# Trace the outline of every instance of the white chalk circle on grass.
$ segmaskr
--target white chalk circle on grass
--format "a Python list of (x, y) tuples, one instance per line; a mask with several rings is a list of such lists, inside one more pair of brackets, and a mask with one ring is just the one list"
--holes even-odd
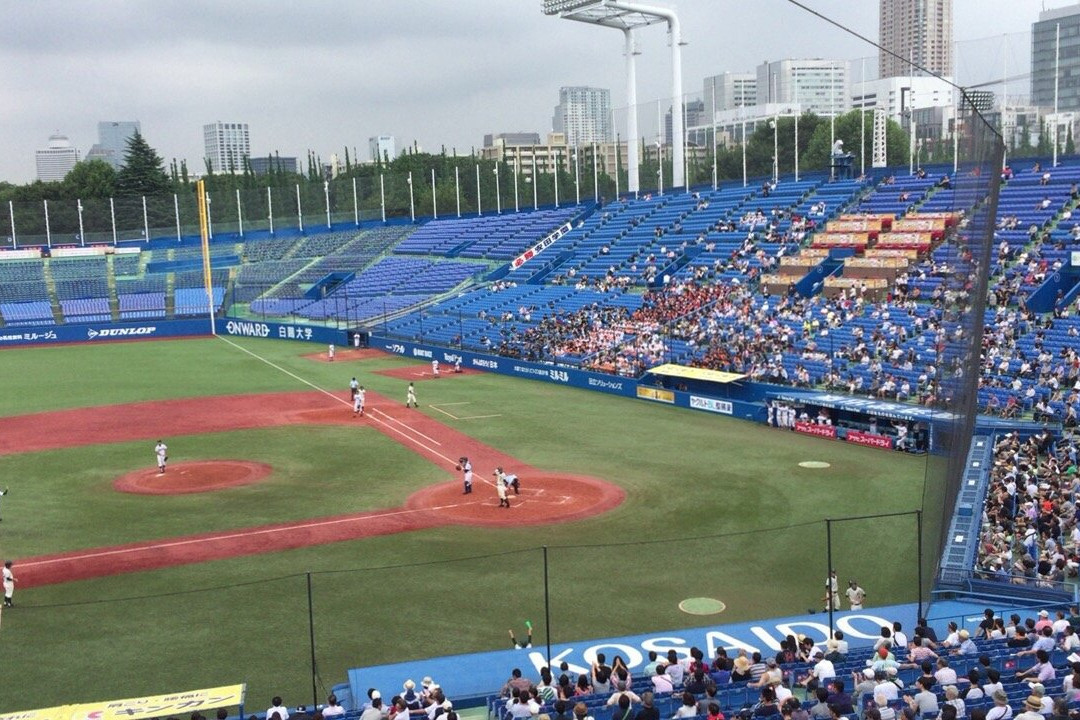
[(831, 467), (830, 463), (822, 461), (803, 461), (797, 464), (801, 467), (813, 469), (822, 469)]
[(726, 604), (716, 598), (701, 597), (683, 599), (679, 604), (679, 609), (685, 613), (696, 615), (709, 615), (721, 613), (726, 609)]

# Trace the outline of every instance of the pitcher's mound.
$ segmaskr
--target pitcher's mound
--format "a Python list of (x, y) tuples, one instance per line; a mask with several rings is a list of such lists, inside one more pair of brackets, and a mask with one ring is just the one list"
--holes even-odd
[(421, 509), (434, 514), (448, 523), (491, 527), (535, 525), (570, 521), (594, 516), (615, 508), (625, 500), (625, 491), (620, 487), (591, 476), (561, 475), (531, 475), (521, 478), (520, 494), (509, 493), (510, 508), (500, 508), (494, 485), (479, 477), (475, 479), (472, 493), (464, 496), (462, 483), (458, 481), (433, 485), (413, 494), (405, 503), (408, 509)]
[(113, 483), (114, 490), (127, 493), (157, 495), (200, 493), (256, 483), (266, 477), (272, 470), (271, 466), (263, 463), (233, 460), (210, 460), (170, 464), (165, 474), (158, 474), (156, 467), (129, 473), (116, 479)]

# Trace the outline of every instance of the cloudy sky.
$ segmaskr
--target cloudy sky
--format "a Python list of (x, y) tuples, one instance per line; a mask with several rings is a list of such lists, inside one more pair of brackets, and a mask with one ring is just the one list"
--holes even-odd
[[(68, 135), (83, 156), (95, 141), (98, 120), (140, 120), (145, 137), (165, 159), (186, 158), (192, 169), (202, 169), (202, 124), (217, 120), (249, 123), (253, 154), (305, 155), (309, 147), (324, 157), (355, 145), (365, 157), (368, 136), (393, 133), (401, 146), (416, 141), (424, 150), (479, 147), (484, 133), (520, 130), (548, 132), (560, 85), (590, 85), (612, 88), (614, 106), (625, 105), (621, 32), (543, 16), (537, 0), (35, 0), (4, 3), (0, 24), (0, 179), (21, 183), (34, 179), (33, 153), (56, 131)], [(700, 92), (702, 77), (725, 71), (748, 71), (764, 61), (790, 57), (865, 57), (876, 52), (784, 0), (681, 0), (677, 5), (686, 44), (683, 56), (684, 90)], [(1028, 31), (1042, 6), (1060, 7), (1076, 0), (954, 0), (955, 40), (966, 41)], [(666, 31), (657, 25), (640, 31), (639, 101), (671, 94)], [(874, 39), (878, 33), (876, 0), (805, 0), (806, 4)], [(972, 51), (994, 54), (993, 43), (971, 43)], [(1028, 49), (1013, 47), (1008, 54), (1024, 61)], [(969, 58), (968, 70), (985, 63)]]

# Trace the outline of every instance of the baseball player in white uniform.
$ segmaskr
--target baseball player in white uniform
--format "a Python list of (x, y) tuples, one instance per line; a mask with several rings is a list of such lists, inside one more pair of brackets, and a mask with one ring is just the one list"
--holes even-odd
[(473, 471), (471, 463), (467, 457), (463, 456), (459, 459), (458, 465), (458, 469), (463, 472), (463, 482), (464, 490), (463, 494), (472, 494), (472, 489)]
[(335, 346), (332, 342), (328, 347), (328, 361), (334, 361), (335, 355)]
[(407, 389), (407, 394), (406, 407), (418, 407), (418, 405), (416, 397), (414, 384), (410, 382)]
[(358, 415), (363, 417), (364, 413), (364, 407), (366, 396), (366, 392), (363, 386), (358, 386), (353, 397), (354, 416)]
[(13, 607), (13, 596), (16, 580), (12, 570), (12, 560), (5, 561), (2, 573), (2, 581), (4, 593), (4, 607)]
[(431, 361), (432, 374), (434, 378), (439, 378), (439, 362), (436, 358)]
[(499, 507), (510, 508), (510, 502), (507, 493), (505, 477), (502, 473), (496, 472), (496, 488), (499, 500)]
[(517, 474), (505, 473), (502, 467), (498, 467), (495, 472), (497, 482), (501, 482), (508, 488), (512, 489), (515, 495), (520, 494), (520, 483)]
[(350, 381), (349, 385), (350, 391), (350, 399), (356, 395), (357, 390), (359, 386), (357, 379), (354, 376)]
[(167, 445), (161, 440), (158, 441), (154, 448), (158, 470), (158, 474), (164, 474), (166, 470), (166, 464), (168, 459), (167, 454)]

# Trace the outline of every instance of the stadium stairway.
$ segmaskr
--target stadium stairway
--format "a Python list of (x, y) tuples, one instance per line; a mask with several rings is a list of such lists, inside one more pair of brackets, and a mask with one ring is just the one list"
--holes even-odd
[(45, 284), (49, 299), (50, 307), (53, 317), (54, 323), (59, 325), (64, 323), (64, 316), (59, 302), (56, 284), (51, 272), (51, 261), (47, 259), (43, 263), (43, 276), (45, 280)]
[(106, 280), (108, 291), (108, 298), (110, 315), (113, 322), (120, 321), (120, 314), (114, 267), (115, 255), (108, 255), (106, 258), (106, 265), (107, 271), (106, 276)]

